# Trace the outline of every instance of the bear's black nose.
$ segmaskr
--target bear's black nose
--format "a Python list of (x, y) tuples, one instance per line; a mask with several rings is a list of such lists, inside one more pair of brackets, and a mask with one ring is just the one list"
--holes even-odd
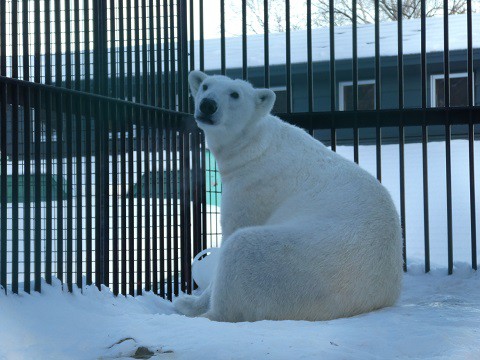
[(201, 102), (200, 104), (200, 108), (201, 112), (205, 115), (211, 115), (215, 113), (217, 109), (217, 105), (215, 101), (211, 99), (207, 98), (204, 98)]

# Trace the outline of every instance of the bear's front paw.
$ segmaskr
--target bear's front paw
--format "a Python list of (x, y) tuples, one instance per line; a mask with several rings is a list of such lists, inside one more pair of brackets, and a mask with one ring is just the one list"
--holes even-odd
[(207, 310), (200, 301), (200, 297), (191, 295), (182, 295), (173, 300), (173, 305), (176, 311), (181, 314), (185, 315), (189, 317), (193, 317), (198, 316), (202, 314)]

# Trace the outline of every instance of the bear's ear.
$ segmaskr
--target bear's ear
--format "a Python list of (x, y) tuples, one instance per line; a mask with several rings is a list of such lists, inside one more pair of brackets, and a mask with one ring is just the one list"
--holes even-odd
[(273, 107), (276, 97), (275, 93), (272, 90), (268, 89), (257, 89), (259, 90), (255, 90), (256, 100), (256, 107), (258, 111), (262, 113), (262, 115), (264, 115), (269, 114)]
[(196, 71), (194, 70), (189, 73), (188, 79), (192, 95), (195, 97), (201, 84), (203, 81), (208, 75), (200, 71)]

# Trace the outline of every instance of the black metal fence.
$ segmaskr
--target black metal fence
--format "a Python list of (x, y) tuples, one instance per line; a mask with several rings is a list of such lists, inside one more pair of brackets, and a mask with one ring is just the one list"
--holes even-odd
[(0, 285), (17, 293), (19, 289), (41, 291), (42, 277), (50, 284), (54, 275), (70, 289), (91, 284), (110, 286), (115, 294), (141, 294), (143, 289), (170, 298), (181, 291), (191, 291), (193, 287), (190, 268), (192, 256), (207, 246), (207, 214), (218, 212), (207, 204), (205, 179), (206, 151), (203, 135), (183, 110), (188, 108), (188, 93), (184, 82), (186, 49), (177, 42), (185, 35), (180, 26), (183, 2), (125, 1), (28, 1), (6, 0), (0, 4), (0, 145), (1, 159), (0, 182)]
[[(410, 141), (421, 142), (423, 229), (426, 272), (430, 267), (430, 205), (432, 196), (445, 196), (449, 273), (453, 271), (452, 162), (451, 157), (452, 129), (464, 129), (455, 135), (468, 141), (468, 189), (470, 228), (471, 266), (477, 269), (475, 170), (475, 125), (480, 122), (480, 110), (474, 99), (474, 75), (479, 67), (479, 50), (475, 43), (472, 0), (465, 0), (465, 51), (449, 50), (449, 1), (442, 3), (443, 49), (433, 54), (442, 58), (443, 106), (435, 109), (430, 102), (431, 87), (427, 29), (428, 2), (421, 0), (417, 76), (420, 107), (406, 106), (405, 97), (413, 90), (405, 87), (407, 54), (403, 54), (405, 13), (401, 1), (396, 6), (395, 55), (382, 56), (382, 10), (379, 0), (372, 1), (373, 54), (365, 60), (359, 56), (359, 34), (365, 29), (356, 0), (352, 1), (341, 22), (336, 1), (323, 2), (324, 23), (317, 23), (316, 14), (323, 14), (315, 1), (306, 0), (300, 22), (293, 23), (293, 1), (241, 1), (238, 26), (229, 16), (239, 3), (220, 0), (214, 14), (202, 0), (69, 1), (7, 0), (0, 2), (0, 286), (17, 291), (41, 290), (41, 277), (49, 284), (55, 275), (69, 287), (91, 284), (110, 286), (115, 294), (140, 294), (144, 288), (169, 298), (181, 291), (192, 291), (190, 264), (193, 255), (212, 243), (210, 234), (217, 236), (218, 207), (209, 204), (210, 173), (214, 173), (202, 134), (187, 114), (193, 105), (188, 95), (187, 73), (192, 68), (241, 77), (261, 86), (283, 86), (285, 91), (283, 119), (299, 125), (337, 150), (337, 137), (348, 132), (354, 160), (361, 163), (362, 136), (368, 132), (373, 141), (377, 179), (382, 180), (382, 152), (388, 131), (388, 143), (398, 144), (398, 189), (402, 226), (406, 235), (405, 144)], [(445, 145), (445, 194), (429, 194), (429, 133), (433, 128)], [(458, 107), (451, 103), (450, 54), (463, 56), (459, 66), (466, 72), (466, 103)], [(374, 86), (374, 109), (362, 110), (360, 89), (366, 60), (370, 63)], [(340, 70), (348, 70), (351, 87), (351, 111), (339, 110)], [(382, 77), (387, 62), (394, 70), (395, 108), (384, 106), (387, 85)], [(292, 38), (298, 29), (303, 31), (305, 60), (300, 65), (292, 52)], [(328, 28), (327, 47), (315, 46), (315, 27)], [(237, 61), (230, 61), (228, 35), (238, 35)], [(249, 51), (249, 44), (261, 35), (262, 53)], [(280, 37), (284, 40), (281, 50), (286, 61), (277, 62), (279, 48), (272, 41)], [(350, 59), (337, 58), (337, 49), (351, 48)], [(338, 42), (338, 38), (348, 28), (352, 43)], [(206, 47), (211, 38), (217, 37), (215, 51)], [(295, 104), (299, 97), (307, 100), (303, 109)], [(414, 141), (408, 135), (413, 127), (417, 131)], [(408, 237), (404, 247), (405, 265), (408, 252)], [(327, 54), (324, 60), (315, 57), (322, 51)], [(215, 20), (219, 28), (207, 30)], [(318, 84), (327, 84), (326, 93)], [(252, 26), (251, 18), (260, 22)]]

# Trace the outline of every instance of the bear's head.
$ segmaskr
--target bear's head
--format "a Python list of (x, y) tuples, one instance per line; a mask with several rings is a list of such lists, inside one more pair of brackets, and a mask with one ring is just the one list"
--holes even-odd
[(210, 76), (200, 71), (191, 71), (188, 78), (191, 91), (195, 101), (195, 119), (199, 127), (204, 130), (207, 135), (224, 138), (239, 135), (248, 127), (257, 122), (269, 114), (275, 101), (275, 93), (268, 89), (254, 89), (250, 83), (240, 80), (233, 80), (225, 76), (216, 75)]

